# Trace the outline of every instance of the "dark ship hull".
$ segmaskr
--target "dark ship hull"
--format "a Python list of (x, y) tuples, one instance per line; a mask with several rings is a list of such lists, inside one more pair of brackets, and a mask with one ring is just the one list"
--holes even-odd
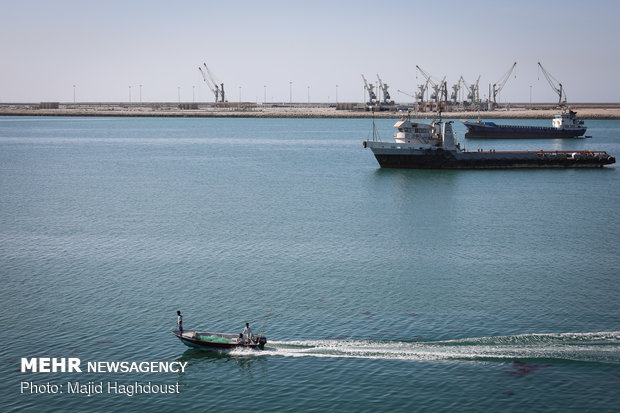
[(501, 169), (524, 168), (596, 168), (615, 163), (615, 158), (602, 151), (496, 151), (466, 152), (458, 150), (446, 150), (441, 148), (425, 149), (416, 149), (402, 145), (367, 141), (363, 143), (372, 150), (375, 157), (382, 168), (425, 169)]
[(469, 131), (465, 134), (465, 138), (482, 138), (505, 139), (519, 139), (546, 138), (550, 139), (565, 138), (574, 138), (583, 136), (587, 129), (586, 127), (563, 128), (511, 125), (498, 125), (492, 122), (472, 122), (464, 121), (463, 123)]

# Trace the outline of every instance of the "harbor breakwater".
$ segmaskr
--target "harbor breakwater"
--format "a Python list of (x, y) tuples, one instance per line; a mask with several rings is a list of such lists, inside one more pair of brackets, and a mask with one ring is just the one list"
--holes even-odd
[[(90, 116), (135, 117), (187, 117), (210, 118), (370, 118), (374, 115), (371, 111), (357, 110), (338, 110), (333, 106), (317, 104), (316, 106), (310, 105), (270, 106), (253, 104), (216, 107), (209, 105), (196, 105), (197, 109), (180, 109), (174, 104), (93, 104), (60, 104), (58, 108), (50, 109), (41, 108), (39, 104), (5, 104), (0, 106), (0, 116)], [(548, 119), (559, 113), (558, 110), (542, 105), (531, 108), (519, 107), (490, 111), (447, 111), (442, 113), (444, 118), (483, 119)], [(594, 104), (589, 107), (573, 106), (581, 119), (620, 120), (620, 105)], [(399, 118), (406, 114), (406, 110), (374, 112), (375, 118)], [(411, 112), (411, 116), (418, 118), (438, 118), (437, 112)]]

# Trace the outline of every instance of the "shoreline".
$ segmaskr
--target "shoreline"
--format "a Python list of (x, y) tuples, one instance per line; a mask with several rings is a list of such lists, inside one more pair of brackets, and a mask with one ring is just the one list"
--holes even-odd
[[(373, 117), (373, 113), (369, 111), (337, 110), (333, 107), (304, 106), (284, 107), (262, 107), (258, 106), (219, 108), (210, 107), (195, 109), (179, 109), (175, 107), (151, 107), (143, 106), (129, 107), (107, 106), (66, 107), (55, 109), (41, 109), (31, 106), (13, 107), (0, 107), (0, 116), (46, 116), (89, 117), (172, 117), (195, 118), (314, 118), (369, 119)], [(492, 111), (465, 111), (442, 112), (442, 118), (459, 119), (550, 119), (560, 111), (548, 108), (532, 109), (515, 108), (508, 110), (504, 109)], [(620, 120), (620, 107), (588, 108), (575, 107), (578, 117), (584, 120)], [(383, 111), (374, 113), (374, 118), (391, 119), (397, 119), (407, 115), (405, 111)], [(410, 112), (411, 118), (424, 119), (438, 118), (438, 114), (434, 112)]]

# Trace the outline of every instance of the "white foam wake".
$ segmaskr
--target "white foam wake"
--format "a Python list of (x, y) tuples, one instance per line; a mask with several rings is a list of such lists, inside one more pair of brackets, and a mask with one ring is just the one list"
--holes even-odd
[(263, 351), (253, 353), (262, 356), (356, 358), (411, 360), (425, 361), (446, 360), (462, 360), (515, 359), (534, 359), (615, 362), (620, 362), (620, 332), (598, 332), (594, 333), (575, 333), (533, 334), (475, 338), (441, 341), (421, 341), (415, 342), (359, 340), (310, 340), (288, 341), (269, 341)]

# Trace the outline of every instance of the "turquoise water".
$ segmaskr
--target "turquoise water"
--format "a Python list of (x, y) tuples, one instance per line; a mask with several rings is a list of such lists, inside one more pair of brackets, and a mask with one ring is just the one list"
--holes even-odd
[[(185, 119), (0, 117), (0, 294), (2, 327), (0, 404), (4, 411), (177, 411), (197, 408), (212, 411), (252, 408), (264, 411), (614, 411), (620, 401), (620, 218), (620, 177), (617, 166), (589, 170), (416, 171), (380, 169), (370, 151), (361, 148), (371, 129), (370, 120), (324, 119)], [(246, 321), (269, 338), (265, 351), (214, 355), (187, 348), (168, 331), (175, 327), (177, 309), (183, 311), (185, 327), (240, 332)], [(21, 373), (21, 357), (76, 357), (86, 361), (187, 361), (184, 373)], [(587, 121), (589, 140), (514, 141), (462, 140), (465, 128), (457, 122), (455, 132), (468, 149), (605, 150), (620, 157), (620, 121)], [(20, 393), (21, 381), (64, 384), (68, 381), (179, 384), (180, 394), (97, 395)], [(391, 139), (393, 119), (376, 121), (382, 139)]]

